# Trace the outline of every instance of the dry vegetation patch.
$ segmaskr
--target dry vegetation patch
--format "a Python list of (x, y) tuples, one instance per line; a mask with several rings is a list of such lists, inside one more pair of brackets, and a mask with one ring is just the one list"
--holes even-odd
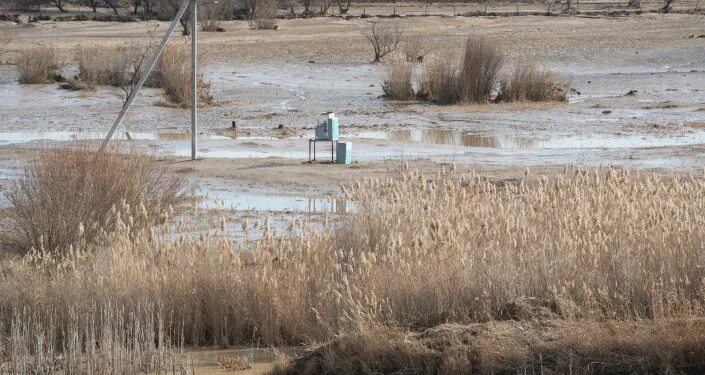
[(628, 322), (616, 321), (581, 323), (561, 321), (524, 322), (508, 321), (466, 325), (444, 324), (417, 333), (385, 328), (367, 328), (354, 333), (341, 336), (296, 360), (286, 368), (273, 371), (271, 375), (309, 375), (320, 374), (343, 375), (360, 373), (360, 369), (365, 369), (364, 373), (385, 374), (413, 373), (422, 375), (453, 374), (557, 373), (562, 374), (606, 374), (701, 373), (705, 370), (705, 322), (698, 320), (675, 319), (669, 320)]
[[(459, 176), (446, 172), (433, 177), (409, 171), (394, 179), (361, 181), (346, 192), (356, 203), (356, 213), (321, 233), (300, 222), (292, 223), (284, 237), (272, 237), (267, 229), (263, 240), (249, 244), (247, 252), (237, 252), (223, 231), (227, 225), (196, 238), (182, 223), (167, 222), (147, 232), (132, 224), (138, 217), (114, 212), (120, 219), (102, 241), (68, 256), (40, 253), (42, 261), (4, 262), (0, 282), (0, 318), (6, 328), (14, 318), (13, 310), (31, 308), (34, 314), (61, 327), (74, 323), (70, 311), (93, 311), (108, 305), (125, 308), (125, 314), (135, 313), (134, 306), (153, 303), (161, 309), (167, 332), (177, 332), (186, 345), (217, 345), (246, 344), (256, 340), (263, 344), (295, 344), (324, 340), (367, 326), (403, 327), (418, 331), (449, 322), (464, 324), (511, 319), (521, 321), (544, 319), (581, 323), (610, 320), (647, 321), (676, 318), (701, 319), (705, 285), (703, 212), (700, 208), (705, 204), (705, 181), (701, 178), (675, 179), (634, 174), (627, 171), (577, 169), (553, 180), (497, 186), (475, 175)], [(63, 212), (55, 217), (70, 218), (74, 211)], [(62, 169), (63, 175), (76, 176), (73, 172)], [(252, 224), (242, 224), (246, 232)]]
[[(99, 153), (90, 144), (74, 148), (41, 150), (26, 162), (23, 175), (2, 188), (2, 193), (11, 206), (5, 213), (3, 229), (4, 235), (0, 238), (7, 249), (26, 252), (32, 249), (62, 253), (78, 249), (85, 250), (94, 244), (119, 221), (128, 219), (133, 229), (149, 227), (161, 213), (181, 202), (184, 186), (183, 177), (168, 172), (165, 168), (158, 165), (153, 158), (136, 152), (125, 155), (115, 149)], [(130, 216), (121, 219), (119, 213)]]
[[(492, 101), (565, 101), (568, 87), (567, 81), (551, 71), (540, 68), (534, 63), (518, 63), (510, 67), (505, 62), (505, 56), (492, 40), (476, 37), (472, 37), (467, 40), (461, 61), (457, 63), (442, 54), (432, 56), (421, 65), (416, 98), (442, 105), (461, 103), (486, 103)], [(402, 95), (393, 95), (387, 89), (393, 87), (413, 86), (413, 76), (398, 74), (403, 66), (397, 62), (393, 64), (383, 86), (388, 98), (400, 100), (411, 100), (414, 96)]]
[(19, 72), (19, 82), (25, 84), (40, 84), (53, 81), (57, 71), (61, 64), (54, 50), (46, 47), (34, 47), (19, 52), (16, 61)]

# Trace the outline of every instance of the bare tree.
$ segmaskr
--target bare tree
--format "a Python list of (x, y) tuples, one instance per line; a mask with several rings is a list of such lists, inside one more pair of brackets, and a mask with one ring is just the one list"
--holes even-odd
[(674, 0), (664, 0), (664, 6), (659, 10), (663, 13), (667, 13), (670, 11), (672, 4)]
[(119, 9), (120, 5), (121, 5), (119, 0), (103, 0), (104, 3), (110, 8), (111, 8), (116, 15), (119, 13)]
[(219, 22), (230, 19), (233, 14), (235, 9), (235, 5), (233, 1), (226, 0), (222, 0), (217, 3), (203, 5), (199, 10), (199, 20), (203, 31), (216, 31), (221, 30)]
[(157, 45), (157, 41), (154, 37), (155, 29), (148, 32), (149, 37), (147, 38), (148, 42), (146, 46), (136, 42), (130, 47), (125, 49), (124, 64), (123, 70), (124, 74), (120, 87), (125, 94), (123, 101), (123, 107), (127, 104), (127, 100), (135, 89), (141, 77), (145, 72), (146, 66), (150, 55), (155, 52)]
[[(175, 17), (182, 4), (182, 0), (153, 0), (152, 5), (156, 12), (167, 18), (171, 18)], [(190, 35), (191, 27), (191, 13), (190, 8), (186, 10), (183, 16), (179, 21), (182, 27), (182, 35), (186, 36)]]
[(65, 12), (64, 4), (63, 0), (51, 0), (51, 2), (59, 11), (64, 12)]
[(313, 3), (313, 0), (302, 0), (301, 2), (304, 7), (303, 14), (306, 15), (310, 14), (311, 13), (310, 8)]
[(378, 21), (371, 21), (368, 28), (361, 31), (362, 35), (370, 42), (374, 50), (374, 58), (373, 62), (380, 62), (383, 57), (389, 53), (393, 52), (398, 46), (403, 37), (404, 29), (400, 27), (398, 23), (391, 24), (383, 24)]
[(338, 5), (340, 15), (341, 14), (347, 14), (348, 11), (350, 7), (351, 1), (352, 0), (336, 0)]
[(319, 11), (320, 15), (325, 15), (328, 13), (328, 9), (329, 9), (332, 3), (332, 0), (319, 0), (320, 4), (319, 3), (320, 7)]

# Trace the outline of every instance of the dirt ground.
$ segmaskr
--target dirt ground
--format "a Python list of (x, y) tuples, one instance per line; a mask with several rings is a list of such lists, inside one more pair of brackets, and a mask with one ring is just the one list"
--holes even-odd
[[(360, 177), (392, 175), (402, 162), (430, 171), (453, 164), (499, 179), (516, 179), (528, 168), (534, 173), (552, 173), (572, 164), (640, 168), (663, 171), (693, 169), (702, 166), (705, 137), (705, 25), (702, 14), (646, 14), (623, 17), (593, 16), (433, 17), (405, 17), (380, 21), (398, 23), (408, 35), (420, 35), (424, 43), (423, 55), (457, 58), (468, 35), (481, 35), (495, 40), (513, 61), (533, 59), (567, 77), (573, 89), (567, 103), (529, 104), (497, 104), (440, 107), (421, 103), (394, 103), (381, 98), (385, 64), (370, 64), (372, 50), (360, 33), (372, 19), (344, 19), (333, 17), (281, 20), (277, 31), (250, 30), (246, 21), (223, 22), (225, 33), (199, 33), (203, 77), (211, 83), (215, 105), (199, 110), (201, 141), (199, 147), (200, 161), (188, 162), (190, 110), (157, 105), (164, 100), (159, 90), (147, 89), (140, 95), (117, 136), (119, 140), (142, 144), (180, 172), (186, 174), (196, 187), (217, 186), (219, 191), (307, 197), (339, 194), (340, 184)], [(92, 92), (71, 92), (58, 89), (56, 85), (18, 85), (15, 66), (0, 66), (0, 174), (9, 179), (18, 172), (18, 157), (31, 148), (49, 143), (102, 138), (115, 118), (121, 103), (120, 90), (103, 86)], [(71, 72), (73, 51), (77, 46), (108, 46), (143, 40), (149, 30), (165, 31), (165, 22), (110, 23), (45, 21), (21, 26), (1, 25), (14, 35), (12, 50), (41, 46), (57, 48)], [(340, 119), (342, 140), (353, 141), (353, 165), (306, 164), (313, 127), (325, 111), (335, 111)], [(325, 160), (328, 145), (319, 145), (318, 160)], [(389, 11), (385, 7), (371, 5), (369, 13)], [(187, 38), (175, 36), (170, 43), (187, 44)], [(398, 10), (412, 15), (412, 8)], [(431, 9), (441, 13), (451, 8)]]

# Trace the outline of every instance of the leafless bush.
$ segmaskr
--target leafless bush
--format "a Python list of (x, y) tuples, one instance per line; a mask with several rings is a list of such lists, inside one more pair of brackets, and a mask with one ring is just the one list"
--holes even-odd
[(472, 37), (467, 40), (462, 62), (458, 74), (458, 86), (461, 101), (471, 103), (481, 103), (486, 102), (491, 99), (491, 96), (498, 83), (504, 60), (504, 55), (492, 41), (478, 37)]
[(250, 29), (255, 30), (275, 30), (279, 28), (276, 22), (276, 18), (278, 10), (275, 0), (257, 0), (257, 6), (254, 10), (252, 17), (253, 17), (249, 24)]
[(103, 232), (110, 231), (116, 210), (127, 210), (126, 214), (132, 217), (131, 222), (136, 228), (148, 226), (157, 215), (182, 201), (183, 177), (168, 173), (166, 169), (157, 165), (154, 159), (136, 152), (124, 155), (114, 150), (96, 153), (91, 145), (85, 145), (77, 148), (41, 150), (33, 159), (26, 161), (23, 176), (3, 188), (2, 192), (9, 203), (6, 246), (25, 252), (32, 248), (61, 253), (68, 251), (70, 247), (85, 248), (96, 243)]
[(514, 63), (513, 70), (501, 78), (498, 93), (496, 100), (508, 102), (521, 101), (531, 101), (535, 102), (546, 101), (565, 101), (566, 99), (568, 85), (565, 80), (549, 70), (539, 68), (536, 64), (532, 62), (515, 64)]
[(370, 21), (368, 24), (368, 28), (361, 30), (362, 35), (367, 39), (373, 48), (374, 52), (374, 58), (373, 62), (379, 62), (386, 55), (396, 50), (402, 39), (405, 30), (396, 22), (392, 24), (382, 23), (378, 21)]
[[(169, 46), (160, 57), (149, 81), (150, 86), (163, 88), (166, 97), (170, 102), (184, 106), (188, 106), (191, 101), (192, 93), (191, 82), (192, 78), (190, 64), (185, 64), (186, 61), (190, 61), (190, 49), (179, 46)], [(210, 95), (210, 85), (199, 78), (198, 87), (199, 102), (203, 104), (211, 103), (212, 99)]]
[(439, 57), (434, 57), (424, 63), (419, 84), (418, 98), (430, 101), (434, 103), (444, 105), (456, 103), (460, 100), (457, 77), (458, 67), (452, 60)]
[(421, 35), (408, 35), (405, 39), (402, 49), (403, 53), (405, 57), (408, 62), (422, 62), (427, 51), (427, 47), (425, 41)]
[(228, 20), (233, 14), (235, 10), (235, 6), (234, 1), (228, 0), (223, 0), (213, 4), (205, 4), (200, 7), (199, 16), (202, 30), (206, 32), (212, 32), (225, 31), (221, 26), (221, 21)]
[(395, 100), (410, 100), (414, 98), (414, 93), (412, 83), (413, 65), (407, 62), (396, 61), (388, 64), (387, 67), (387, 74), (383, 86), (384, 93), (387, 98)]
[(19, 82), (25, 84), (39, 84), (48, 82), (53, 80), (56, 71), (59, 67), (60, 63), (54, 50), (46, 47), (33, 47), (33, 48), (22, 50), (18, 55), (16, 62), (19, 72)]
[(249, 28), (252, 30), (277, 30), (278, 26), (275, 19), (268, 18), (257, 18), (250, 21), (249, 24)]

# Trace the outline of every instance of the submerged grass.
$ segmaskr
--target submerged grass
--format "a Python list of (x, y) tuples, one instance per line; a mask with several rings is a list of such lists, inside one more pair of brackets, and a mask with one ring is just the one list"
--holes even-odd
[[(693, 337), (674, 338), (668, 350), (620, 330), (611, 330), (595, 322), (629, 321), (659, 337), (660, 321), (702, 319), (705, 288), (704, 226), (705, 180), (701, 178), (669, 178), (624, 171), (574, 169), (557, 178), (530, 184), (522, 182), (498, 186), (476, 175), (460, 176), (448, 171), (433, 176), (405, 170), (397, 179), (358, 181), (345, 192), (357, 205), (357, 213), (319, 233), (301, 222), (293, 223), (284, 237), (266, 236), (243, 252), (236, 251), (221, 229), (197, 238), (187, 235), (183, 224), (173, 223), (135, 235), (127, 218), (89, 251), (75, 251), (63, 256), (39, 252), (20, 260), (5, 261), (0, 276), (0, 321), (7, 331), (17, 309), (29, 308), (42, 319), (63, 328), (75, 323), (69, 311), (94, 311), (108, 305), (125, 308), (124, 314), (142, 314), (133, 307), (150, 303), (160, 306), (166, 332), (178, 332), (185, 345), (229, 345), (256, 342), (269, 345), (321, 342), (348, 332), (354, 344), (375, 349), (369, 342), (355, 336), (369, 327), (398, 336), (409, 330), (419, 332), (450, 322), (467, 325), (497, 321), (557, 321), (569, 327), (584, 327), (586, 337), (597, 337), (595, 332), (613, 332), (612, 346), (633, 342), (635, 351), (627, 355), (662, 358), (662, 364), (677, 363), (680, 359), (703, 360), (699, 350), (687, 357), (688, 349), (700, 344), (702, 327), (694, 324)], [(562, 355), (561, 346), (519, 345), (516, 357), (504, 358), (501, 353), (533, 326), (519, 324), (499, 331), (494, 347), (481, 347), (482, 363), (490, 367)], [(612, 360), (614, 352), (602, 352), (597, 347), (569, 349), (564, 353), (593, 353), (595, 360)], [(438, 347), (421, 349), (420, 353), (434, 363)], [(393, 352), (402, 353), (407, 341), (389, 341)], [(577, 337), (566, 333), (565, 340)]]

